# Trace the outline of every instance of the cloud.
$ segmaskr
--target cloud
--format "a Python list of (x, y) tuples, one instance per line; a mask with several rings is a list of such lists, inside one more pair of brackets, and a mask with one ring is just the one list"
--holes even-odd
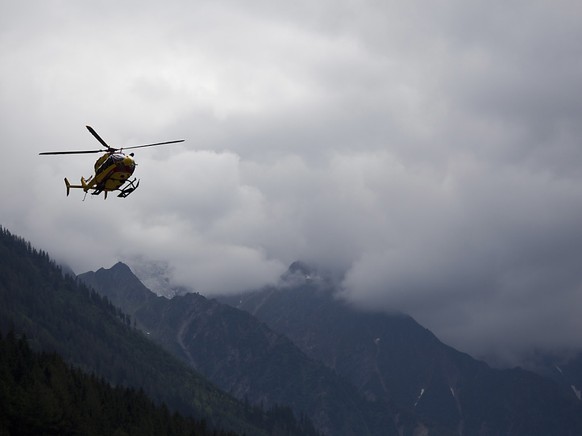
[[(533, 347), (580, 347), (578, 322), (581, 201), (580, 49), (582, 7), (568, 1), (528, 3), (446, 1), (428, 5), (424, 2), (254, 2), (232, 2), (87, 2), (60, 7), (52, 2), (7, 5), (0, 32), (0, 138), (5, 165), (0, 176), (0, 222), (80, 272), (139, 258), (168, 265), (176, 282), (210, 294), (260, 286), (275, 281), (291, 262), (301, 259), (345, 276), (343, 296), (362, 306), (407, 311), (447, 342), (476, 354), (502, 354), (509, 359)], [(92, 171), (93, 159), (86, 156), (38, 157), (40, 150), (92, 149), (99, 145), (83, 128), (89, 123), (113, 146), (186, 138), (185, 144), (135, 151), (140, 189), (125, 200), (93, 198), (74, 191), (67, 199), (62, 179), (76, 180)]]
[[(582, 338), (573, 332), (579, 318), (572, 316), (581, 297), (581, 278), (574, 267), (582, 258), (580, 240), (575, 223), (582, 215), (578, 180), (557, 179), (549, 175), (498, 164), (493, 169), (473, 161), (458, 163), (451, 167), (444, 184), (426, 182), (417, 196), (403, 194), (401, 199), (410, 210), (401, 210), (407, 222), (401, 221), (392, 227), (393, 235), (384, 247), (363, 252), (348, 271), (345, 282), (346, 298), (368, 307), (401, 310), (413, 314), (420, 322), (438, 332), (442, 339), (474, 353), (504, 353), (509, 359), (509, 353), (525, 352), (534, 347), (577, 346)], [(548, 317), (553, 319), (549, 328)]]

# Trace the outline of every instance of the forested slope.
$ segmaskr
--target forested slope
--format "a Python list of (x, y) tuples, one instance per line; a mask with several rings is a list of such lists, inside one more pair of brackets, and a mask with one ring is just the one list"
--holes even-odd
[(111, 386), (102, 379), (70, 367), (55, 353), (32, 352), (25, 337), (17, 338), (12, 331), (5, 337), (0, 336), (0, 429), (14, 435), (31, 434), (60, 434), (110, 435), (119, 434), (147, 436), (152, 435), (232, 435), (233, 433), (209, 431), (204, 420), (199, 421), (170, 412), (165, 406), (157, 406), (140, 390)]
[(304, 430), (284, 408), (265, 412), (241, 403), (223, 392), (175, 358), (154, 344), (140, 332), (132, 327), (130, 318), (115, 307), (107, 300), (69, 276), (65, 277), (47, 254), (32, 247), (29, 243), (0, 227), (0, 331), (7, 332), (13, 330), (19, 335), (25, 334), (34, 350), (58, 353), (70, 364), (88, 373), (94, 373), (114, 386), (140, 389), (157, 404), (165, 403), (171, 411), (175, 411), (198, 420), (205, 419), (209, 427), (226, 429), (248, 434), (270, 434), (275, 426), (283, 434), (306, 434)]

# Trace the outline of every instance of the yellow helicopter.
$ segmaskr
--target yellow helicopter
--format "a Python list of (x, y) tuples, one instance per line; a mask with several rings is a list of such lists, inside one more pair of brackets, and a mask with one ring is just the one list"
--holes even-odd
[(105, 152), (94, 164), (95, 174), (87, 179), (81, 177), (81, 185), (72, 185), (65, 176), (65, 180), (64, 178), (68, 196), (71, 188), (79, 188), (84, 190), (85, 196), (90, 190), (92, 195), (98, 195), (103, 192), (106, 200), (108, 192), (115, 191), (119, 191), (118, 197), (125, 198), (135, 190), (139, 186), (139, 182), (136, 178), (130, 179), (137, 165), (133, 159), (134, 153), (127, 155), (122, 152), (124, 150), (148, 147), (184, 142), (184, 140), (176, 140), (121, 148), (117, 149), (109, 146), (97, 133), (91, 126), (85, 126), (89, 131), (106, 149), (79, 151), (66, 151), (44, 152), (38, 154), (43, 155), (54, 155), (98, 153)]

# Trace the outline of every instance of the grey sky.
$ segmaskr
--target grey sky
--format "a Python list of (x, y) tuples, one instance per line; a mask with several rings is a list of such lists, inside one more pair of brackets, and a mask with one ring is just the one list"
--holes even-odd
[[(138, 258), (168, 264), (175, 280), (209, 295), (272, 283), (294, 259), (302, 259), (345, 274), (344, 295), (360, 305), (407, 311), (447, 343), (475, 354), (494, 353), (509, 359), (533, 348), (552, 349), (582, 345), (581, 317), (582, 127), (582, 5), (573, 1), (436, 1), (255, 2), (220, 1), (84, 1), (0, 2), (0, 140), (4, 165), (0, 177), (0, 222), (80, 272)], [(93, 156), (40, 157), (38, 151), (97, 148), (98, 144), (83, 127), (90, 123), (109, 143), (119, 146), (186, 138), (185, 144), (136, 152), (141, 188), (125, 200), (65, 196), (64, 175), (72, 181), (91, 174)]]

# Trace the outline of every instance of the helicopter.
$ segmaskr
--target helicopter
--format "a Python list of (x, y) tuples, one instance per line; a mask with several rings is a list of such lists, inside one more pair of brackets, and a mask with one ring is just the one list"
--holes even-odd
[(64, 151), (42, 152), (38, 154), (43, 155), (56, 155), (100, 153), (105, 152), (102, 156), (97, 159), (94, 166), (95, 174), (87, 179), (81, 176), (81, 184), (77, 185), (71, 184), (67, 178), (64, 179), (68, 196), (71, 188), (76, 188), (83, 189), (86, 195), (90, 190), (92, 195), (100, 195), (103, 191), (106, 200), (108, 192), (119, 191), (118, 197), (125, 198), (139, 187), (139, 182), (136, 178), (130, 179), (137, 165), (133, 159), (134, 153), (126, 154), (122, 152), (124, 150), (156, 146), (184, 142), (184, 140), (177, 140), (119, 148), (110, 147), (97, 133), (92, 127), (87, 125), (86, 127), (105, 149), (77, 151)]

